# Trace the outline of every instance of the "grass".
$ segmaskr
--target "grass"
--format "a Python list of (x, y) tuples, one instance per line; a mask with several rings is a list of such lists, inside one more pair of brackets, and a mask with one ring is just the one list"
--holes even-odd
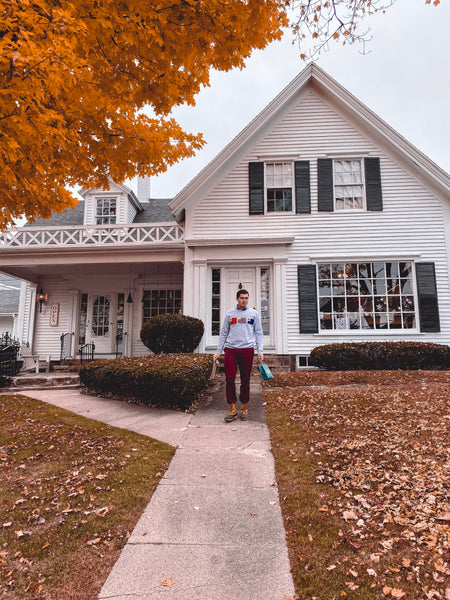
[(450, 534), (450, 508), (448, 494), (450, 471), (450, 373), (445, 371), (328, 372), (306, 371), (278, 376), (264, 384), (267, 421), (270, 430), (290, 558), (298, 598), (325, 600), (339, 599), (374, 600), (397, 598), (408, 600), (450, 599), (450, 573), (449, 556)]
[(175, 452), (173, 446), (127, 431), (99, 423), (21, 395), (6, 395), (0, 398), (0, 594), (6, 600), (72, 600), (90, 600), (95, 598)]

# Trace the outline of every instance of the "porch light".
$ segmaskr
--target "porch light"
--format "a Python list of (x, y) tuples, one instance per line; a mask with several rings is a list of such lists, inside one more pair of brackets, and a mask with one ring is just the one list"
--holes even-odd
[(42, 310), (42, 305), (43, 303), (48, 301), (48, 294), (45, 294), (43, 291), (42, 287), (41, 287), (38, 294), (37, 299), (38, 303), (39, 301), (40, 309), (39, 311), (41, 314)]
[(126, 301), (128, 304), (133, 303), (133, 299), (131, 293), (131, 265), (130, 263), (129, 272), (129, 291), (127, 299), (127, 301)]

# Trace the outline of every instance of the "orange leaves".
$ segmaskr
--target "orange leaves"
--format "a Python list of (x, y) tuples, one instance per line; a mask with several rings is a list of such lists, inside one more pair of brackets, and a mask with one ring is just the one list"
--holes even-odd
[[(241, 67), (254, 48), (262, 48), (282, 35), (282, 26), (287, 25), (285, 6), (277, 0), (212, 0), (206, 3), (164, 0), (157, 3), (106, 0), (100, 4), (83, 1), (58, 5), (50, 0), (23, 0), (5, 4), (0, 15), (0, 28), (4, 34), (0, 41), (0, 155), (2, 211), (0, 215), (0, 227), (4, 227), (19, 215), (47, 217), (53, 212), (74, 206), (75, 201), (66, 189), (68, 185), (105, 186), (107, 175), (118, 181), (144, 174), (150, 175), (163, 171), (170, 165), (195, 153), (204, 144), (201, 135), (186, 133), (173, 119), (163, 118), (177, 105), (193, 102), (200, 87), (209, 85), (210, 69), (228, 70), (236, 66)], [(156, 118), (151, 119), (140, 112), (144, 106), (151, 107)]]

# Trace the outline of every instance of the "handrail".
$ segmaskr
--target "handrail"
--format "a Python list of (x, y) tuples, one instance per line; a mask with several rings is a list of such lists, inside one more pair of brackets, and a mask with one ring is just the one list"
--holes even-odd
[(62, 247), (71, 248), (91, 246), (125, 245), (130, 244), (165, 244), (182, 242), (184, 238), (184, 232), (182, 226), (173, 222), (164, 222), (138, 225), (132, 224), (65, 226), (11, 228), (0, 233), (0, 249), (58, 248)]
[(80, 363), (82, 366), (83, 362), (83, 356), (85, 356), (85, 360), (94, 360), (95, 344), (93, 343), (87, 343), (81, 346), (80, 347), (78, 353), (80, 356)]

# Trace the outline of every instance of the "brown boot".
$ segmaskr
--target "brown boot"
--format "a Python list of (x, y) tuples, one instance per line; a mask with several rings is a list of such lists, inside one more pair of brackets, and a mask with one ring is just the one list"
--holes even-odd
[(248, 419), (248, 407), (247, 403), (243, 403), (241, 404), (240, 413), (240, 419), (244, 421), (247, 421)]
[(229, 406), (229, 412), (226, 416), (224, 420), (226, 421), (224, 422), (231, 422), (237, 419), (238, 415), (236, 407), (236, 403), (231, 403)]

